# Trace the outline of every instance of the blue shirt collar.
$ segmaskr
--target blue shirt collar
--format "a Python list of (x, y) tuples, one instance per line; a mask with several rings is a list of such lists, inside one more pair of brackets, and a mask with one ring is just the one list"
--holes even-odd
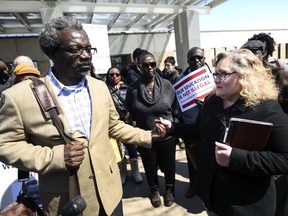
[(68, 86), (63, 85), (55, 76), (52, 71), (52, 68), (50, 68), (48, 72), (48, 77), (49, 75), (50, 80), (55, 88), (55, 91), (58, 97), (63, 89), (67, 89), (73, 91), (77, 90), (75, 89), (88, 88), (88, 83), (86, 75), (83, 76), (81, 80), (77, 85), (77, 86), (72, 88)]

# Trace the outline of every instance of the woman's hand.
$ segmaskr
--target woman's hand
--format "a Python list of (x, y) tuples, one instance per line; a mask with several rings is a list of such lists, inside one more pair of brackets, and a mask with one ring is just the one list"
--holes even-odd
[(215, 142), (215, 155), (216, 161), (219, 165), (224, 167), (228, 167), (230, 162), (230, 156), (232, 151), (232, 147), (229, 146), (225, 144), (217, 142)]
[(166, 130), (169, 131), (169, 129), (170, 129), (172, 125), (171, 121), (164, 119), (161, 117), (157, 118), (159, 119), (155, 119), (156, 124), (160, 124), (164, 126), (165, 126)]

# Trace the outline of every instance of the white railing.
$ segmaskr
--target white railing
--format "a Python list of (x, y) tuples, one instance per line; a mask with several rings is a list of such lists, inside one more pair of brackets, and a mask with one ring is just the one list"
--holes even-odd
[[(237, 48), (236, 46), (234, 47), (230, 47), (212, 48), (204, 49), (206, 59), (206, 63), (210, 66), (212, 66), (212, 63), (215, 58), (217, 55), (218, 54), (224, 51), (232, 50)], [(278, 44), (275, 46), (275, 50), (273, 54), (273, 57), (277, 59), (285, 59), (287, 65), (288, 63), (288, 43), (281, 43), (283, 44)]]

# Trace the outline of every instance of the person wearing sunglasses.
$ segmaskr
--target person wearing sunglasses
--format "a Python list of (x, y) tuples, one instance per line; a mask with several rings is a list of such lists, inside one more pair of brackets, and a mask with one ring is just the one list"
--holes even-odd
[[(134, 122), (126, 108), (125, 101), (127, 89), (127, 85), (122, 81), (122, 77), (119, 68), (113, 66), (108, 69), (106, 76), (106, 83), (110, 92), (115, 105), (116, 109), (117, 110), (121, 120), (131, 125), (134, 125)], [(124, 143), (124, 150), (127, 149), (131, 168), (131, 172), (134, 180), (139, 185), (142, 181), (142, 177), (139, 171), (138, 162), (138, 157), (136, 145)], [(122, 184), (125, 184), (127, 175), (127, 162), (125, 156), (124, 152), (122, 156), (123, 158), (119, 164)], [(120, 145), (123, 144), (119, 143)]]
[[(238, 216), (255, 215), (268, 216), (275, 215), (276, 205), (276, 191), (273, 175), (288, 174), (288, 141), (287, 137), (288, 125), (288, 117), (283, 111), (277, 100), (278, 90), (270, 69), (264, 66), (261, 60), (248, 49), (240, 49), (218, 54), (215, 63), (215, 71), (213, 75), (217, 87), (215, 93), (207, 97), (195, 123), (191, 124), (176, 124), (160, 118), (160, 122), (166, 125), (168, 131), (167, 135), (182, 136), (196, 138), (200, 140), (196, 147), (197, 151), (197, 169), (195, 175), (194, 189), (196, 193), (203, 201), (208, 211), (208, 215), (229, 216)], [(262, 150), (253, 150), (238, 148), (225, 144), (223, 139), (226, 129), (229, 125), (229, 120), (233, 117), (273, 123), (273, 127), (267, 143)]]
[[(155, 118), (160, 117), (167, 118), (172, 121), (176, 117), (177, 105), (175, 91), (172, 85), (168, 80), (161, 78), (159, 74), (156, 71), (156, 63), (155, 58), (150, 52), (141, 54), (138, 58), (138, 62), (141, 73), (140, 78), (136, 81), (129, 85), (126, 97), (126, 102), (127, 108), (135, 122), (137, 127), (148, 130), (155, 127)], [(156, 208), (161, 205), (161, 200), (159, 190), (158, 173), (158, 166), (164, 174), (166, 191), (164, 195), (164, 206), (171, 206), (174, 202), (175, 169), (175, 146), (176, 138), (169, 136), (171, 137), (166, 137), (162, 140), (153, 142), (153, 145), (151, 149), (147, 149), (137, 146), (137, 149), (141, 156), (144, 167), (146, 177), (151, 193), (150, 200), (152, 205)]]
[[(205, 61), (204, 50), (199, 47), (193, 47), (188, 51), (187, 56), (187, 62), (189, 66), (187, 68), (184, 72), (180, 74), (179, 79), (181, 79), (189, 74), (193, 73), (196, 70), (204, 66), (205, 65)], [(195, 168), (193, 164), (193, 161), (195, 161), (194, 150), (194, 145), (197, 140), (193, 140), (186, 138), (185, 137), (184, 141), (186, 148), (186, 153), (187, 163), (189, 178), (189, 187), (186, 192), (185, 195), (186, 198), (191, 198), (195, 195), (193, 183)], [(188, 124), (196, 122), (196, 118), (201, 107), (200, 103), (195, 106), (183, 112), (179, 109), (179, 117), (180, 115), (179, 122), (190, 123)]]
[(122, 200), (123, 189), (122, 187), (117, 159), (109, 138), (150, 148), (154, 139), (160, 138), (165, 135), (165, 128), (156, 124), (155, 129), (146, 131), (132, 126), (121, 121), (106, 84), (88, 75), (92, 69), (92, 58), (97, 50), (91, 44), (89, 38), (80, 21), (70, 16), (60, 16), (52, 19), (44, 25), (39, 37), (41, 49), (53, 62), (53, 66), (39, 79), (45, 83), (56, 105), (60, 123), (63, 127), (63, 137), (52, 122), (42, 110), (31, 88), (32, 80), (25, 80), (3, 92), (0, 107), (0, 161), (25, 171), (32, 171), (38, 173), (39, 179), (39, 189), (45, 215), (60, 215), (65, 205), (79, 193), (70, 189), (69, 184), (74, 182), (69, 181), (71, 172), (77, 172), (80, 194), (86, 202), (86, 207), (83, 213), (77, 211), (84, 210), (74, 203), (75, 210), (83, 216), (98, 215), (123, 215)]

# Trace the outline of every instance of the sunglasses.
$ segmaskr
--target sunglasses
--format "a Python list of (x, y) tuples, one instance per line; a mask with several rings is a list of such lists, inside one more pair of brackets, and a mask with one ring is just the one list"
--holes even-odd
[(193, 56), (189, 59), (187, 60), (191, 62), (197, 61), (195, 60), (202, 61), (204, 58), (204, 56), (202, 56), (196, 55), (198, 56)]
[(119, 77), (121, 75), (118, 73), (110, 73), (109, 76), (111, 77), (115, 77), (113, 76)]
[(150, 62), (148, 63), (143, 63), (139, 65), (142, 67), (148, 69), (150, 67), (155, 68), (156, 66), (156, 62)]

